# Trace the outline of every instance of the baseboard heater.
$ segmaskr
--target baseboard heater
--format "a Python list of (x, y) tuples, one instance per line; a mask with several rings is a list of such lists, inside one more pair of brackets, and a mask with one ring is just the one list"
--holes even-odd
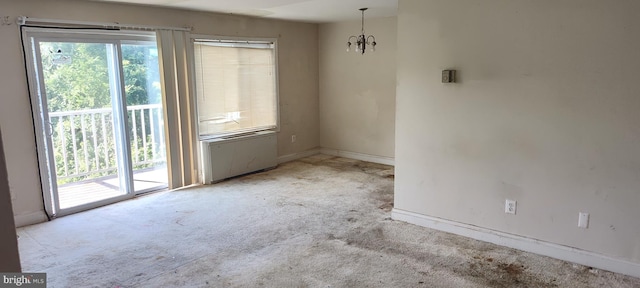
[(277, 139), (275, 131), (261, 131), (210, 140), (200, 142), (202, 150), (203, 179), (205, 184), (215, 183), (229, 178), (261, 170), (273, 168), (277, 166)]

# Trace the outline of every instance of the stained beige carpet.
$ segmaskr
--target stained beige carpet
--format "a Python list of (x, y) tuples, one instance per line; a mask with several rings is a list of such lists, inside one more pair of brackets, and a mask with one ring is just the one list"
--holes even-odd
[(18, 230), (23, 271), (48, 273), (49, 287), (640, 287), (640, 279), (593, 269), (391, 220), (390, 215), (393, 198), (393, 171), (391, 167), (324, 155), (318, 155), (281, 165), (276, 169), (226, 181), (215, 185), (155, 194), (73, 215)]

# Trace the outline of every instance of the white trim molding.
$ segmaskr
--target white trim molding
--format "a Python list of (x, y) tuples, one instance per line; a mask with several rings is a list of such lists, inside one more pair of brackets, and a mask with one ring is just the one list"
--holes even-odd
[(345, 151), (333, 149), (326, 148), (322, 148), (321, 151), (322, 154), (348, 158), (358, 160), (375, 163), (393, 166), (396, 164), (394, 158), (390, 157), (373, 155), (355, 152)]
[(47, 218), (44, 212), (45, 211), (36, 211), (38, 212), (34, 212), (27, 214), (15, 215), (14, 218), (16, 228), (46, 222)]
[(320, 154), (320, 149), (318, 148), (314, 148), (316, 149), (312, 149), (305, 151), (296, 153), (280, 156), (279, 156), (277, 160), (278, 164), (280, 164), (293, 161), (318, 154)]
[(640, 263), (631, 262), (580, 249), (516, 235), (497, 231), (457, 222), (424, 215), (394, 208), (392, 211), (392, 219), (463, 236), (478, 240), (550, 257), (587, 266), (640, 278)]

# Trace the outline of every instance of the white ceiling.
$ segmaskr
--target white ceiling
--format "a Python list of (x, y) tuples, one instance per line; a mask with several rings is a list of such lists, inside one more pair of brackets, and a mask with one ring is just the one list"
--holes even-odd
[(388, 17), (396, 15), (398, 0), (93, 0), (98, 1), (118, 2), (157, 6), (235, 14), (269, 18), (319, 23), (359, 20), (361, 16), (359, 9), (365, 7), (369, 8), (365, 14), (366, 18)]

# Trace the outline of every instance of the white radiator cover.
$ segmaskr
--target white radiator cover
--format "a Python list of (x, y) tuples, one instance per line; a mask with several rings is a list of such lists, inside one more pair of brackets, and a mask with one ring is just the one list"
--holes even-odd
[(265, 169), (273, 168), (277, 166), (277, 139), (275, 131), (261, 131), (252, 133), (200, 142), (202, 150), (203, 179), (205, 184), (215, 183), (231, 177), (237, 176)]

